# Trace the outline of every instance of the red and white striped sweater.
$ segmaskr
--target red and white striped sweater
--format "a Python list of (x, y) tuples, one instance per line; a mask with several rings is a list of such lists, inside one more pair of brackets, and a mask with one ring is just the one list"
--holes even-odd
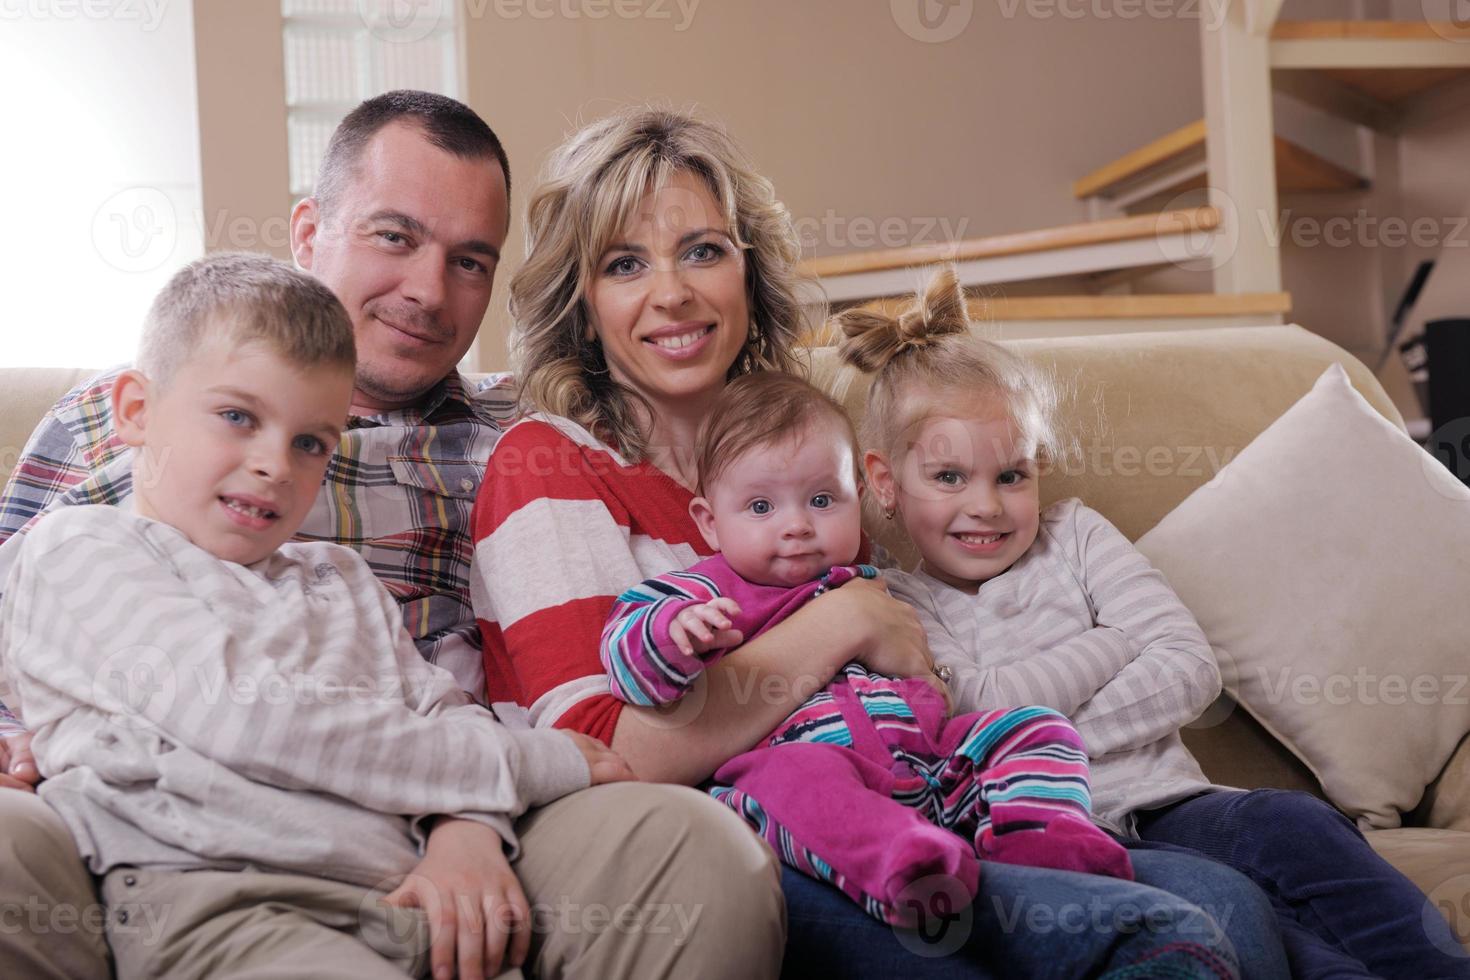
[(562, 418), (534, 414), (505, 431), (493, 449), (471, 522), (474, 542), (470, 597), (482, 634), (489, 702), (513, 702), (529, 709), (533, 725), (573, 729), (609, 742), (624, 704), (612, 697), (598, 653), (599, 639), (616, 597), (632, 584), (688, 566), (712, 554), (688, 513), (692, 493), (646, 461), (633, 465), (581, 426)]

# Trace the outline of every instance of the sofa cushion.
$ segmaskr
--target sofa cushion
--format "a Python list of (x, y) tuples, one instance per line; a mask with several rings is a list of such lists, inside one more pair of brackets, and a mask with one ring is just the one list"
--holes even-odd
[(32, 431), (55, 402), (70, 389), (97, 372), (90, 369), (7, 369), (0, 372), (0, 487), (8, 479)]
[(1228, 692), (1317, 774), (1329, 798), (1364, 827), (1396, 827), (1416, 807), (1470, 726), (1466, 651), (1470, 644), (1470, 607), (1459, 599), (1470, 587), (1470, 489), (1370, 407), (1336, 365), (1325, 372), (1312, 391), (1258, 437), (1211, 482), (1194, 493), (1138, 542), (1139, 549), (1162, 571), (1198, 619), (1216, 652)]
[(1466, 950), (1470, 950), (1470, 832), (1413, 828), (1368, 831), (1365, 836), (1373, 849), (1425, 892), (1428, 900), (1423, 911), (1425, 915), (1441, 914), (1449, 923), (1455, 938)]

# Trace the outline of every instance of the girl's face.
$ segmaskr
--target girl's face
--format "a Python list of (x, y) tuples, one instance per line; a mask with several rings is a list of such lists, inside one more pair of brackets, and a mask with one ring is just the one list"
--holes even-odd
[(591, 322), (613, 378), (637, 391), (657, 407), (711, 397), (726, 383), (727, 373), (747, 339), (750, 325), (743, 255), (731, 239), (720, 207), (702, 178), (683, 171), (673, 176), (663, 188), (645, 195), (628, 224), (602, 256), (586, 294)]
[(886, 510), (894, 510), (923, 558), (925, 570), (937, 579), (973, 595), (983, 582), (1006, 571), (1026, 552), (1037, 536), (1039, 524), (1039, 492), (1034, 448), (999, 402), (991, 402), (974, 416), (937, 415), (924, 419), (900, 445), (898, 458), (891, 462), (875, 451), (865, 454), (870, 483)]

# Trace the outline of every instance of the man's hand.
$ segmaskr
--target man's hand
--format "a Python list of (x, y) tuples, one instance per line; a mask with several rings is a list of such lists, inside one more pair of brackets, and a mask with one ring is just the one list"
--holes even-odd
[(40, 780), (40, 775), (31, 751), (32, 734), (28, 732), (19, 732), (6, 736), (0, 736), (0, 788), (16, 789), (33, 793)]
[(612, 750), (599, 740), (579, 732), (564, 730), (582, 752), (591, 773), (591, 785), (620, 781), (632, 781), (638, 778), (623, 757)]
[(685, 608), (670, 622), (670, 638), (687, 657), (729, 647), (737, 646), (744, 641), (740, 631), (732, 629), (733, 624), (730, 618), (739, 614), (741, 608), (734, 599), (727, 597), (718, 597), (707, 602)]
[(480, 980), (523, 965), (529, 951), (532, 923), (527, 899), (502, 849), (502, 839), (493, 829), (472, 820), (442, 819), (433, 827), (424, 857), (402, 884), (382, 901), (400, 908), (418, 907), (425, 912), (430, 927), (432, 968), (434, 980), (446, 980), (456, 974), (463, 980)]

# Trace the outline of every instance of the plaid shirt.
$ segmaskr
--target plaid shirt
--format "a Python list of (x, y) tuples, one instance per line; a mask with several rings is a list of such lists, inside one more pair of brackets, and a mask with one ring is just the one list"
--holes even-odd
[[(469, 534), (470, 514), (492, 446), (513, 417), (516, 395), (510, 375), (503, 374), (472, 380), (455, 373), (436, 386), (418, 407), (371, 416), (351, 417), (335, 454), (328, 464), (321, 492), (296, 537), (300, 540), (328, 540), (356, 549), (399, 603), (405, 623), (425, 659), (451, 671), (463, 689), (482, 699), (485, 687), (479, 634), (469, 601), (468, 582), (472, 545)], [(4, 585), (27, 530), (48, 509), (75, 504), (117, 504), (132, 494), (132, 452), (112, 431), (109, 396), (121, 367), (87, 380), (67, 394), (49, 411), (30, 438), (0, 498), (0, 590)], [(0, 703), (0, 731), (19, 724)]]

